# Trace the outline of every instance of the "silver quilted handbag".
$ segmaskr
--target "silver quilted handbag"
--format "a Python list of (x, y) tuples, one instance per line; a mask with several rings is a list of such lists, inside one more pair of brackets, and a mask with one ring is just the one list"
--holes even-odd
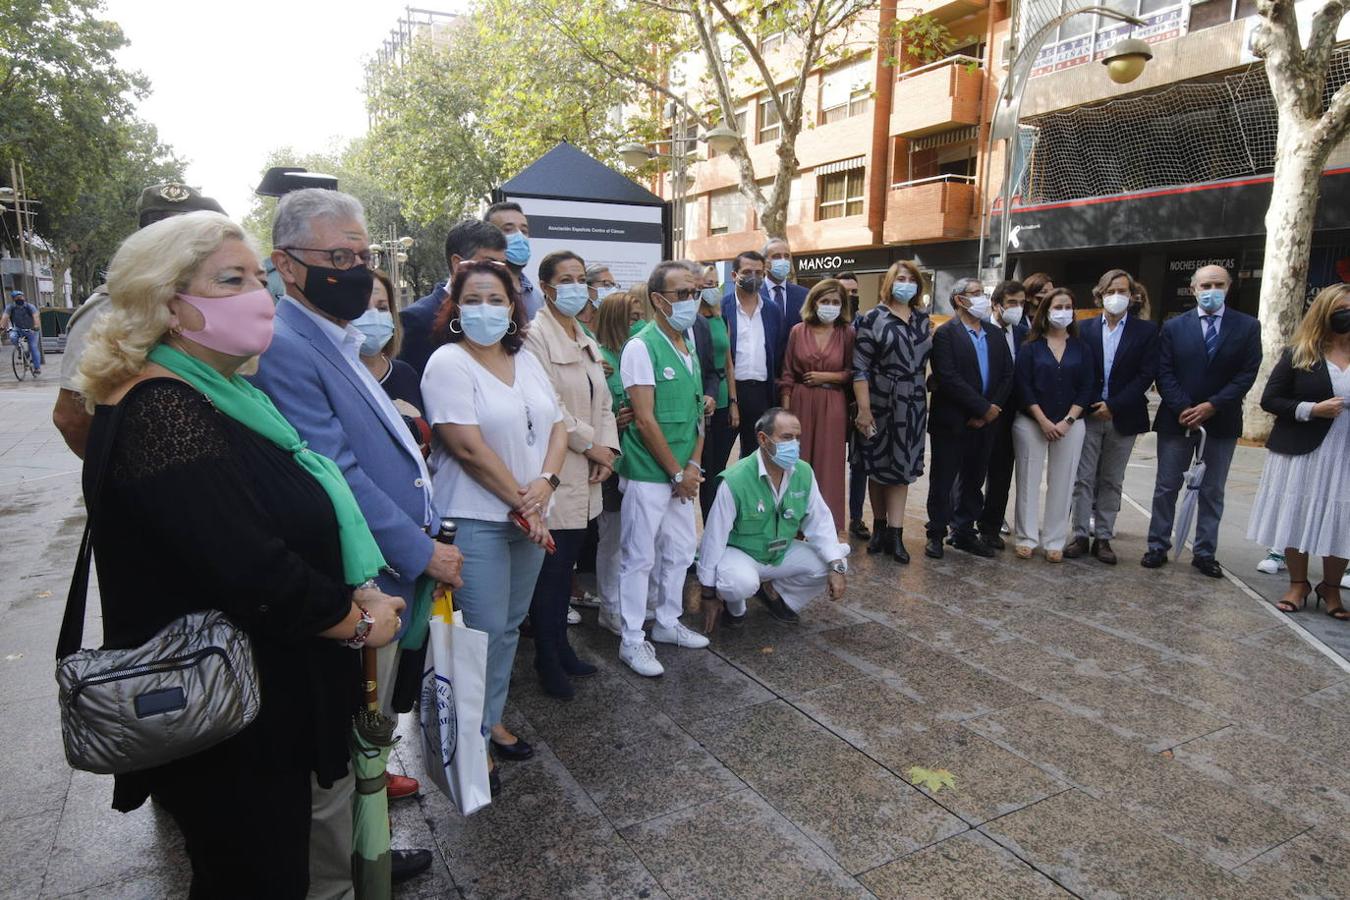
[(66, 756), (72, 768), (103, 774), (121, 774), (156, 767), (197, 753), (236, 735), (256, 718), (261, 703), (257, 672), (249, 637), (218, 610), (195, 611), (173, 620), (145, 644), (129, 649), (79, 649), (84, 623), (95, 511), (122, 407), (119, 403), (107, 437), (68, 598), (56, 654), (63, 737)]

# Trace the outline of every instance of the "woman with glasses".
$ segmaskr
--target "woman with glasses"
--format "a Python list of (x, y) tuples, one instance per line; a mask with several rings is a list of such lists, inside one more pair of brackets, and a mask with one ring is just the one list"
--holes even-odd
[(484, 719), (496, 757), (519, 761), (533, 756), (533, 749), (505, 728), (502, 719), (521, 623), (529, 609), (549, 538), (547, 519), (567, 451), (567, 431), (552, 383), (538, 359), (524, 347), (524, 310), (507, 267), (497, 262), (462, 262), (433, 326), (433, 342), (438, 343), (421, 380), (427, 416), (442, 444), (432, 453), (433, 493), (436, 508), (459, 523), (456, 544), (463, 554), (463, 585), (454, 595), (468, 626), (489, 634)]

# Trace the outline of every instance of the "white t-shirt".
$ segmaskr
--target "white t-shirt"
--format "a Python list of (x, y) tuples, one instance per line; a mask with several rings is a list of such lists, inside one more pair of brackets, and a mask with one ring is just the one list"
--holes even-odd
[[(625, 345), (622, 353), (620, 369), (621, 379), (625, 388), (636, 386), (655, 386), (656, 380), (650, 353), (645, 343), (637, 339), (630, 339)], [(693, 360), (690, 354), (680, 352), (663, 332), (658, 332), (663, 339), (667, 341), (683, 361), (688, 371), (693, 373)], [(674, 373), (663, 374), (666, 381), (674, 377)], [(686, 334), (685, 339), (687, 348), (692, 343)]]
[(745, 313), (738, 296), (735, 303), (737, 320), (737, 338), (734, 350), (734, 362), (737, 381), (770, 381), (766, 356), (765, 335), (763, 316), (763, 298), (757, 296), (755, 309), (749, 314)]
[[(522, 487), (542, 474), (552, 425), (562, 419), (561, 405), (541, 364), (529, 350), (522, 349), (514, 355), (515, 373), (514, 385), (507, 385), (479, 364), (461, 344), (446, 344), (434, 351), (427, 364), (421, 384), (428, 422), (432, 425), (443, 424), (477, 425), (488, 447), (496, 453)], [(506, 522), (512, 508), (470, 476), (442, 445), (437, 447), (431, 459), (434, 504), (442, 515), (459, 518)]]

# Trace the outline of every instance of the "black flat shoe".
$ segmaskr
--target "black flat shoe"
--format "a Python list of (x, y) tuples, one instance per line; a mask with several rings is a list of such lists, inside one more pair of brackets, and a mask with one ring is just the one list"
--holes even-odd
[(980, 536), (985, 545), (997, 551), (1003, 551), (1006, 547), (1006, 543), (1001, 536), (996, 533), (981, 533)]
[(1192, 558), (1191, 565), (1205, 575), (1212, 578), (1220, 578), (1223, 574), (1222, 568), (1214, 557), (1206, 556)]
[(862, 540), (870, 540), (872, 535), (866, 524), (860, 519), (854, 519), (849, 524), (849, 533), (853, 536)]
[(532, 746), (522, 739), (518, 738), (515, 743), (507, 745), (501, 744), (490, 738), (491, 747), (497, 759), (509, 761), (524, 761), (529, 759), (535, 754)]
[(396, 884), (414, 877), (426, 871), (430, 868), (433, 858), (431, 851), (426, 849), (394, 849), (390, 851), (391, 861), (391, 882)]
[(781, 597), (770, 597), (762, 588), (756, 595), (766, 607), (770, 615), (776, 620), (790, 624), (799, 624), (799, 615), (788, 607)]
[(489, 770), (489, 779), (490, 795), (495, 799), (501, 792), (501, 783), (499, 774), (496, 768)]
[(1141, 560), (1141, 566), (1152, 569), (1156, 569), (1161, 567), (1166, 563), (1167, 559), (1166, 551), (1157, 548), (1147, 550)]
[(728, 627), (737, 628), (743, 626), (746, 619), (746, 612), (739, 615), (734, 615), (724, 606), (721, 615), (722, 624)]
[(983, 558), (991, 558), (995, 556), (995, 551), (986, 545), (977, 535), (970, 533), (958, 533), (952, 537), (951, 543), (955, 548)]
[(938, 537), (931, 537), (927, 540), (924, 551), (926, 557), (937, 559), (941, 559), (945, 556), (945, 551), (943, 547), (942, 539)]
[(566, 674), (573, 678), (594, 676), (599, 670), (597, 666), (577, 656), (574, 650), (570, 645), (564, 643), (559, 645), (559, 661)]

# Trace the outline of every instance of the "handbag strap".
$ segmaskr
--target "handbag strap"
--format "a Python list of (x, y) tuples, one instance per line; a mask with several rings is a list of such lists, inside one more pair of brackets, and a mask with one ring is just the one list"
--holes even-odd
[(102, 490), (116, 437), (123, 416), (127, 399), (146, 382), (142, 381), (132, 387), (118, 404), (113, 407), (104, 441), (97, 460), (92, 492), (86, 498), (86, 523), (73, 572), (64, 615), (56, 647), (56, 658), (58, 662), (78, 650), (83, 636), (90, 565), (93, 547), (93, 528), (96, 510), (101, 500)]

